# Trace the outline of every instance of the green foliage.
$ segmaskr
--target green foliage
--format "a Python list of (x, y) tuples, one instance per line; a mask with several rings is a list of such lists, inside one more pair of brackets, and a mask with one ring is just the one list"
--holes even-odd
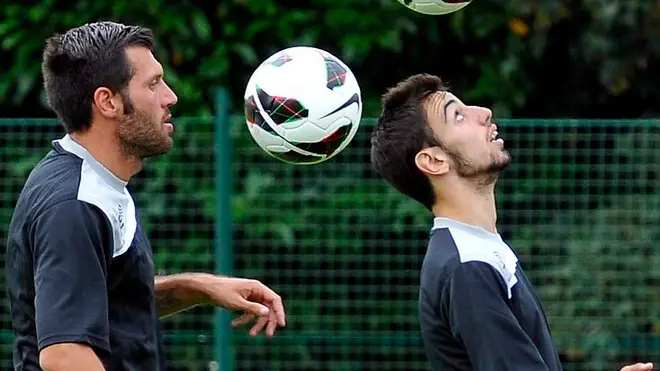
[(20, 117), (46, 113), (40, 86), (40, 53), (45, 37), (85, 22), (108, 19), (142, 24), (153, 28), (159, 39), (158, 56), (165, 66), (168, 79), (181, 98), (176, 111), (179, 116), (203, 116), (211, 113), (211, 90), (219, 85), (229, 87), (236, 110), (240, 109), (245, 83), (258, 64), (273, 52), (291, 45), (312, 45), (327, 49), (346, 61), (357, 75), (364, 92), (367, 106), (365, 116), (377, 115), (379, 97), (387, 86), (412, 73), (427, 72), (442, 75), (468, 101), (492, 106), (498, 116), (616, 116), (619, 104), (625, 104), (626, 116), (653, 114), (653, 99), (657, 99), (653, 66), (658, 61), (658, 44), (653, 41), (660, 31), (653, 0), (634, 0), (619, 2), (600, 0), (527, 1), (523, 3), (500, 0), (476, 1), (462, 11), (450, 16), (432, 17), (408, 11), (395, 0), (314, 0), (309, 2), (264, 0), (207, 2), (196, 0), (174, 3), (158, 0), (143, 2), (120, 0), (109, 2), (85, 0), (71, 3), (41, 0), (37, 2), (14, 2), (0, 5), (0, 46), (8, 56), (0, 64), (0, 111)]

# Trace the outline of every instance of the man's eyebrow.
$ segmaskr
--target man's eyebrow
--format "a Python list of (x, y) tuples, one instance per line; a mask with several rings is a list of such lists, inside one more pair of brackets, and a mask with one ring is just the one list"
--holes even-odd
[(150, 77), (149, 81), (153, 81), (158, 80), (163, 78), (163, 73), (161, 72), (157, 73), (155, 73)]
[(444, 106), (443, 110), (445, 119), (445, 122), (447, 119), (447, 109), (449, 106), (450, 105), (454, 103), (458, 103), (456, 99), (451, 99), (445, 103)]

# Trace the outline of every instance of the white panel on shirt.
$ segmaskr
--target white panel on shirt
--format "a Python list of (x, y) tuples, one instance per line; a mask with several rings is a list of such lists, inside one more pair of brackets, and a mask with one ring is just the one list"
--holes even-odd
[(500, 243), (474, 235), (462, 229), (449, 227), (453, 238), (456, 243), (461, 263), (473, 261), (477, 261), (486, 263), (492, 266), (502, 277), (507, 286), (507, 293), (509, 300), (511, 297), (511, 290), (518, 281), (516, 275), (517, 259), (508, 245), (503, 242)]
[(490, 232), (480, 227), (463, 223), (449, 218), (435, 216), (432, 229), (444, 228), (448, 228), (456, 245), (461, 263), (473, 261), (477, 261), (486, 263), (493, 267), (501, 276), (507, 285), (507, 295), (510, 300), (512, 294), (511, 290), (518, 281), (516, 276), (516, 272), (518, 260), (516, 256), (509, 246), (504, 242), (499, 234)]
[(105, 214), (112, 225), (114, 246), (113, 247), (113, 258), (117, 257), (127, 252), (131, 245), (137, 228), (137, 224), (134, 201), (126, 188), (123, 189), (123, 193), (117, 190), (106, 183), (103, 178), (96, 173), (86, 160), (83, 160), (81, 168), (81, 174), (78, 192), (78, 199), (94, 205), (101, 209)]

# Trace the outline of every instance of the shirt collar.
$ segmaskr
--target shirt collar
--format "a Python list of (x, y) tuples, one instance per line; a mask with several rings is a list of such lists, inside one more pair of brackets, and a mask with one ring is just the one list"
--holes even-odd
[(504, 241), (499, 233), (493, 233), (481, 227), (465, 223), (452, 219), (444, 217), (434, 217), (432, 230), (444, 228), (461, 230), (472, 235), (494, 243), (493, 246), (498, 246), (498, 250), (502, 252), (506, 256), (506, 260), (511, 263), (514, 263), (518, 261), (517, 257), (508, 244)]
[(92, 154), (87, 151), (88, 150), (75, 141), (71, 136), (67, 134), (63, 138), (53, 141), (53, 145), (57, 144), (64, 150), (75, 155), (88, 163), (92, 169), (110, 185), (114, 188), (122, 192), (127, 185), (127, 182), (120, 179), (102, 164), (95, 159)]

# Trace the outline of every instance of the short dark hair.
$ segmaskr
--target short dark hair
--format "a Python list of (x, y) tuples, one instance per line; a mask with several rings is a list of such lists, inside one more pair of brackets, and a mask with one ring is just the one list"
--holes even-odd
[(97, 22), (83, 25), (69, 30), (63, 34), (56, 34), (48, 38), (43, 52), (42, 71), (48, 103), (55, 112), (67, 132), (85, 132), (91, 125), (92, 104), (94, 91), (100, 87), (106, 87), (114, 93), (125, 91), (134, 73), (126, 56), (126, 48), (133, 46), (142, 46), (152, 50), (154, 46), (154, 37), (151, 30), (143, 27), (110, 22)]
[(382, 97), (382, 110), (371, 137), (371, 161), (377, 172), (387, 181), (402, 193), (414, 199), (424, 205), (427, 209), (431, 210), (435, 202), (435, 194), (429, 178), (415, 165), (415, 156), (422, 149), (428, 146), (441, 146), (429, 125), (424, 107), (424, 101), (430, 95), (439, 91), (447, 91), (448, 88), (439, 77), (427, 74), (418, 74), (409, 77), (388, 90)]

